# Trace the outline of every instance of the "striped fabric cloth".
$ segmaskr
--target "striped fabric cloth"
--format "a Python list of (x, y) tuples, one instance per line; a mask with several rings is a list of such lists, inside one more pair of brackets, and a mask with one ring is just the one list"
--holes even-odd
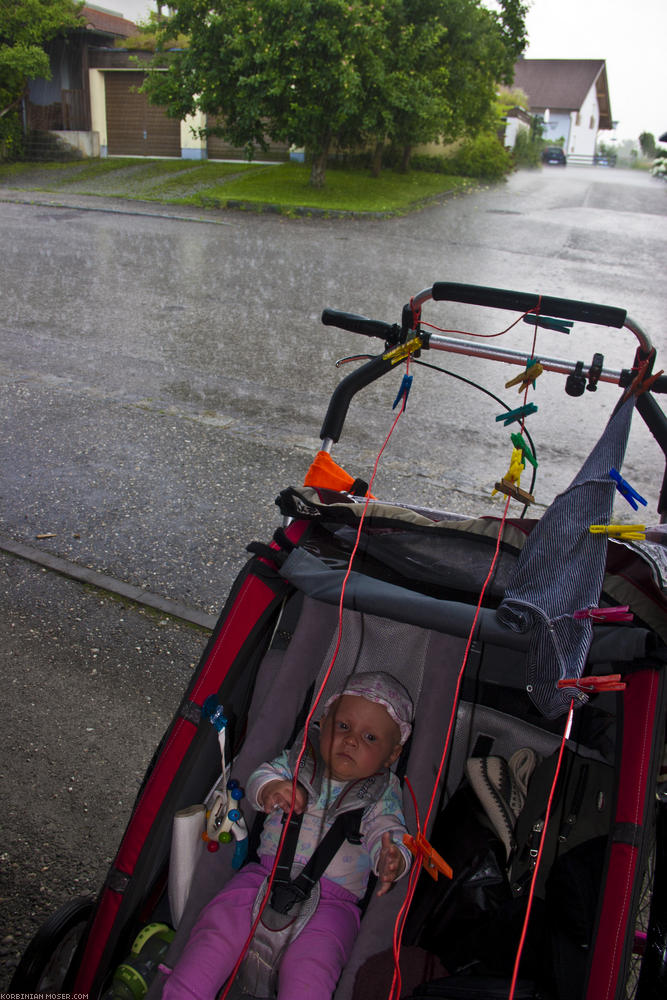
[(554, 718), (567, 711), (574, 692), (575, 702), (587, 700), (586, 695), (572, 688), (558, 690), (557, 683), (560, 678), (577, 678), (582, 675), (592, 638), (591, 619), (574, 620), (572, 616), (576, 610), (597, 606), (603, 584), (608, 542), (607, 535), (589, 533), (590, 524), (610, 524), (616, 484), (609, 475), (610, 468), (620, 469), (626, 448), (635, 400), (631, 395), (613, 415), (580, 471), (568, 488), (556, 497), (527, 540), (496, 616), (504, 625), (517, 632), (532, 632), (527, 661), (526, 684), (530, 697), (547, 718)]

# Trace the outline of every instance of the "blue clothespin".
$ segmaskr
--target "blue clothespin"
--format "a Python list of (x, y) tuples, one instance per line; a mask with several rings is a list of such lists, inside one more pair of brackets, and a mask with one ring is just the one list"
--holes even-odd
[(391, 409), (395, 409), (399, 402), (404, 398), (403, 410), (407, 407), (407, 402), (413, 379), (413, 376), (406, 373), (403, 377), (398, 393)]
[(505, 427), (514, 421), (519, 420), (526, 416), (530, 415), (537, 412), (538, 408), (536, 404), (532, 403), (528, 403), (522, 407), (502, 413), (495, 418), (496, 422), (502, 421)]
[(527, 461), (537, 470), (538, 464), (536, 458), (520, 433), (517, 432), (510, 435), (513, 446), (522, 451), (523, 459)]
[(616, 488), (631, 506), (634, 510), (638, 510), (638, 502), (645, 506), (647, 505), (647, 501), (632, 488), (613, 466), (609, 471), (609, 475), (616, 483)]

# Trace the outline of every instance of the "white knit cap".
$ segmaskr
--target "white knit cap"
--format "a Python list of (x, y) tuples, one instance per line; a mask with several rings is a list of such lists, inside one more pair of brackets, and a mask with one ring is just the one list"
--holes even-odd
[(352, 674), (345, 682), (343, 688), (328, 699), (325, 705), (325, 713), (339, 697), (345, 695), (358, 696), (382, 705), (399, 728), (401, 745), (405, 743), (411, 733), (414, 708), (411, 697), (403, 685), (390, 674), (378, 671), (379, 672), (360, 672)]

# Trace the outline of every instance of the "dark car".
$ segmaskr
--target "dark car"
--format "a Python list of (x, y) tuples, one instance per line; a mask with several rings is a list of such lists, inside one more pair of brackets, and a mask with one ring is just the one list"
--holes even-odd
[(544, 164), (553, 165), (566, 166), (567, 162), (566, 156), (562, 148), (558, 146), (547, 146), (542, 152), (542, 161)]

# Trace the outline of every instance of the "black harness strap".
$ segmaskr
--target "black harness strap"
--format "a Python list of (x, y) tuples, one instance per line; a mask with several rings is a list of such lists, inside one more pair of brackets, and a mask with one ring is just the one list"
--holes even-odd
[(301, 902), (309, 897), (314, 886), (322, 876), (345, 840), (355, 844), (361, 844), (360, 826), (364, 808), (359, 808), (339, 814), (303, 869), (294, 880), (290, 880), (290, 875), (303, 816), (294, 814), (291, 819), (275, 875), (271, 903), (272, 908), (285, 916), (297, 902)]

